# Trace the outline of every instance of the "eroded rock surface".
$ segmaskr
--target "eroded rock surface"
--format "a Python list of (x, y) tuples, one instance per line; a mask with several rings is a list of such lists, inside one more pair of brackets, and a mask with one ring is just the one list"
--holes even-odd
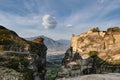
[(100, 54), (97, 55), (102, 59), (104, 60), (104, 59), (109, 57), (109, 59), (107, 59), (107, 61), (112, 63), (119, 64), (120, 64), (120, 28), (118, 27), (114, 27), (112, 28), (108, 28), (107, 31), (101, 31), (98, 29), (92, 28), (94, 29), (90, 29), (85, 33), (83, 33), (79, 35), (73, 35), (71, 41), (71, 46), (76, 53), (76, 51), (81, 55), (82, 59), (83, 57), (84, 59), (89, 57), (88, 53), (91, 51), (96, 51)]
[(82, 34), (75, 36), (77, 35), (72, 35), (71, 44), (70, 48), (65, 52), (65, 55), (63, 59), (61, 65), (62, 63), (61, 70), (58, 72), (57, 79), (62, 78), (76, 77), (77, 76), (89, 74), (108, 73), (120, 73), (120, 37), (120, 28), (118, 27), (113, 27), (115, 28), (110, 28), (106, 30), (108, 31), (101, 31), (97, 28), (89, 29), (86, 33), (82, 33)]
[[(44, 40), (43, 38), (39, 38), (35, 39), (32, 41), (28, 41), (20, 37), (13, 31), (9, 30), (2, 26), (0, 26), (0, 69), (2, 73), (1, 72), (0, 78), (1, 80), (20, 80), (18, 79), (23, 80), (34, 80), (34, 77), (40, 76), (38, 77), (42, 80), (44, 80), (44, 78), (46, 71), (45, 66), (46, 68), (46, 58), (47, 48), (44, 44)], [(17, 78), (13, 79), (12, 76), (17, 77), (15, 74), (14, 76), (15, 73), (19, 75), (19, 74), (23, 76), (17, 76), (19, 77)], [(11, 78), (9, 77), (9, 79), (3, 77), (5, 77), (9, 76), (11, 75), (12, 75)], [(4, 70), (7, 70), (5, 73)], [(6, 73), (8, 72), (9, 74)], [(12, 74), (13, 72), (14, 74)]]
[(58, 80), (120, 80), (120, 73), (111, 73), (107, 74), (98, 74), (90, 75), (80, 76), (71, 78), (67, 78), (55, 79)]

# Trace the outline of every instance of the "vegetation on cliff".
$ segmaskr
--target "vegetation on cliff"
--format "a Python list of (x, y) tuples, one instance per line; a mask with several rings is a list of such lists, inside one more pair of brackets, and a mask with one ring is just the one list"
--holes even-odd
[(100, 57), (103, 61), (106, 57), (107, 58), (107, 62), (110, 62), (114, 64), (120, 64), (120, 50), (119, 52), (120, 48), (120, 28), (118, 27), (112, 27), (114, 28), (109, 28), (105, 31), (100, 31), (99, 28), (95, 28), (91, 29), (91, 28), (85, 33), (79, 34), (81, 35), (76, 35), (72, 36), (71, 43), (71, 47), (73, 47), (73, 51), (75, 51), (76, 53), (76, 51), (80, 54), (83, 59), (84, 57), (84, 59), (89, 57), (91, 55), (87, 54), (91, 51), (97, 51), (98, 53), (99, 59)]
[[(39, 79), (44, 79), (46, 71), (45, 66), (46, 68), (46, 55), (47, 47), (44, 45), (43, 40), (45, 40), (41, 38), (33, 40), (34, 41), (28, 41), (20, 37), (13, 31), (9, 30), (2, 26), (0, 26), (0, 68), (1, 72), (4, 72), (2, 75), (0, 75), (1, 80), (7, 80), (7, 78), (7, 76), (9, 76), (12, 78), (8, 78), (10, 80), (17, 80), (15, 79), (24, 80), (34, 80), (32, 79), (36, 76), (41, 78)], [(17, 76), (12, 74), (13, 73), (19, 74), (22, 76)], [(8, 70), (5, 72), (4, 71), (5, 69)], [(5, 73), (8, 71), (9, 73), (10, 74)], [(14, 78), (15, 76), (18, 78)], [(6, 77), (5, 79), (3, 78)]]
[(120, 28), (118, 27), (113, 27), (115, 28), (110, 28), (106, 31), (100, 31), (99, 28), (97, 28), (89, 29), (88, 32), (80, 34), (81, 35), (72, 35), (71, 44), (70, 48), (67, 50), (63, 59), (62, 62), (61, 70), (58, 73), (57, 79), (59, 80), (60, 79), (66, 78), (79, 76), (80, 75), (91, 74), (108, 73), (120, 73), (120, 40)]
[(90, 57), (93, 57), (98, 55), (98, 52), (96, 51), (91, 51), (88, 53)]

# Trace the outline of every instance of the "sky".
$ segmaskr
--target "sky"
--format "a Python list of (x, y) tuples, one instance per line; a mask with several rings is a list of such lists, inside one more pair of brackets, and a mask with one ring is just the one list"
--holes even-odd
[(70, 40), (72, 34), (78, 35), (85, 32), (91, 27), (98, 27), (102, 30), (106, 30), (107, 28), (116, 26), (120, 26), (120, 0), (0, 0), (0, 25), (2, 25), (9, 29), (13, 30), (14, 31), (20, 36), (26, 38), (42, 35), (49, 37), (55, 40), (64, 39)]

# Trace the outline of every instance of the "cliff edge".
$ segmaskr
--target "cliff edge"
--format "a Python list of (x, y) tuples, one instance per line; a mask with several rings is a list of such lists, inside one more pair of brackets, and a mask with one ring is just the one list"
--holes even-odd
[(120, 28), (118, 27), (114, 27), (112, 28), (108, 28), (107, 31), (101, 31), (97, 28), (90, 29), (85, 33), (83, 33), (79, 35), (72, 35), (71, 42), (71, 47), (72, 47), (74, 52), (78, 52), (81, 56), (84, 59), (89, 57), (89, 54), (87, 54), (91, 51), (97, 51), (98, 53), (98, 57), (104, 60), (105, 59), (107, 58), (107, 61), (115, 64), (120, 64)]
[(44, 40), (43, 38), (39, 38), (35, 39), (32, 41), (28, 41), (20, 37), (13, 31), (8, 29), (3, 26), (0, 25), (0, 73), (1, 71), (0, 75), (0, 79), (3, 80), (9, 80), (7, 79), (12, 80), (35, 80), (35, 78), (41, 78), (39, 79), (44, 80), (45, 75), (46, 71), (46, 58), (47, 48), (45, 44), (44, 46)]
[(61, 64), (63, 64), (62, 65), (56, 79), (58, 79), (74, 77), (82, 75), (91, 74), (111, 73), (120, 73), (120, 28), (118, 27), (114, 27), (112, 28), (108, 28), (107, 31), (100, 31), (99, 28), (95, 28), (91, 29), (91, 28), (85, 33), (83, 33), (79, 35), (72, 35), (71, 41), (71, 45), (69, 49), (67, 49), (67, 50)]

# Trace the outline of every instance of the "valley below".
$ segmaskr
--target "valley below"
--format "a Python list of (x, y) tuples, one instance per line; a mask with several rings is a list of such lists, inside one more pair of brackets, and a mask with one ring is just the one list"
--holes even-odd
[(46, 80), (55, 80), (56, 77), (58, 72), (59, 72), (61, 65), (62, 60), (64, 56), (64, 53), (66, 52), (62, 51), (50, 51), (52, 52), (48, 52), (47, 56), (46, 67), (47, 71), (46, 76)]

